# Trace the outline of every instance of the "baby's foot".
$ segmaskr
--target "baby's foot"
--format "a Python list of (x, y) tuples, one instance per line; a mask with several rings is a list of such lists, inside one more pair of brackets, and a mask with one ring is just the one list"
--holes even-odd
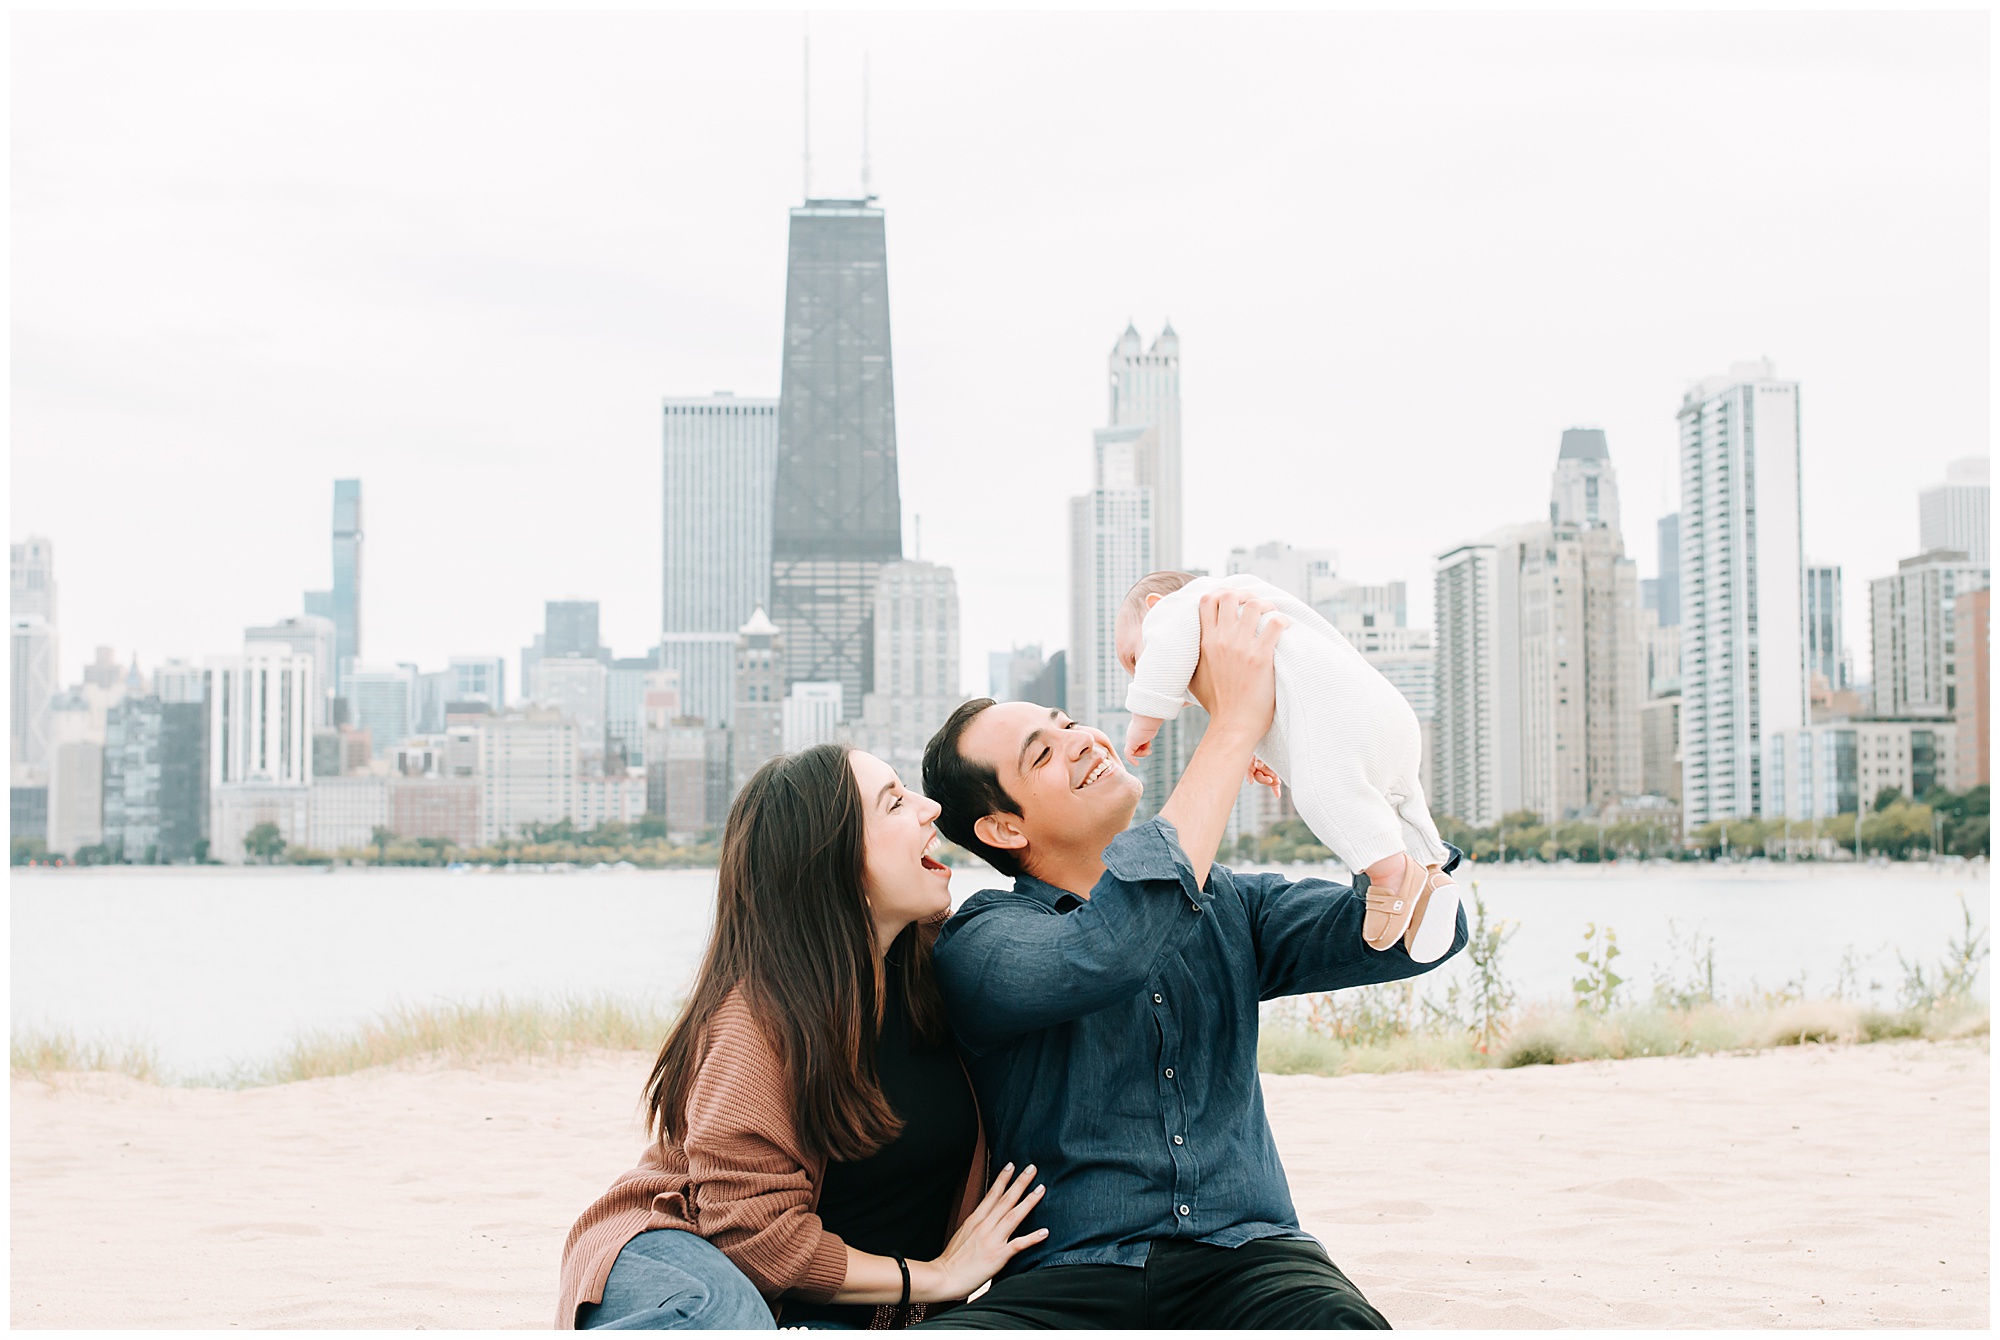
[(1387, 950), (1404, 936), (1418, 910), (1418, 900), (1426, 890), (1428, 871), (1406, 856), (1398, 855), (1378, 862), (1364, 871), (1367, 908), (1363, 929), (1364, 942), (1374, 949)]
[(1411, 959), (1418, 963), (1433, 963), (1448, 953), (1455, 939), (1460, 898), (1455, 882), (1436, 865), (1423, 867), (1427, 886), (1419, 896), (1414, 914), (1405, 933), (1404, 945)]

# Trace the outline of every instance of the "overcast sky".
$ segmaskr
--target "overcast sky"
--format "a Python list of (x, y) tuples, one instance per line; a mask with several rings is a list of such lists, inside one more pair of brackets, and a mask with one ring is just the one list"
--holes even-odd
[[(1674, 413), (1687, 382), (1761, 355), (1801, 383), (1807, 551), (1848, 568), (1849, 641), (1867, 666), (1864, 583), (1916, 549), (1916, 491), (1989, 441), (1988, 35), (1986, 15), (1024, 15), (812, 15), (815, 193), (858, 187), (862, 51), (872, 58), (874, 186), (886, 211), (903, 502), (923, 519), (923, 555), (958, 571), (967, 691), (985, 690), (985, 653), (1014, 641), (1067, 642), (1067, 498), (1088, 485), (1090, 432), (1105, 421), (1105, 355), (1130, 317), (1148, 340), (1168, 316), (1182, 337), (1188, 562), (1220, 569), (1230, 547), (1273, 539), (1338, 548), (1346, 576), (1411, 583), (1412, 622), (1428, 622), (1433, 555), (1494, 526), (1542, 515), (1561, 430), (1602, 426), (1620, 475), (1628, 547), (1653, 576), (1653, 521), (1676, 506)], [(609, 643), (632, 656), (658, 637), (661, 396), (778, 393), (787, 213), (800, 197), (800, 15), (14, 14), (12, 22), (12, 533), (55, 542), (65, 681), (101, 642), (144, 661), (234, 651), (244, 626), (299, 612), (301, 590), (328, 584), (331, 479), (359, 475), (365, 496), (364, 656), (436, 668), (453, 652), (516, 652), (538, 628), (545, 598), (598, 598)]]

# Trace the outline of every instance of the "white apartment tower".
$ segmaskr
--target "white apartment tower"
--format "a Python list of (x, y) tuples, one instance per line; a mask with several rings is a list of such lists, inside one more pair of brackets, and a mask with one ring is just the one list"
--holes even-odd
[(1957, 597), (1990, 586), (1989, 565), (1971, 560), (1961, 551), (1938, 550), (1900, 561), (1896, 575), (1871, 581), (1871, 639), (1873, 651), (1873, 708), (1875, 716), (1897, 718), (1956, 717), (1960, 687), (1972, 681), (1974, 649), (1958, 626)]
[(45, 786), (54, 740), (51, 704), (59, 688), (56, 593), (51, 543), (46, 537), (32, 536), (23, 542), (10, 544), (10, 784), (14, 786)]
[(1431, 809), (1475, 826), (1492, 826), (1500, 816), (1519, 807), (1519, 640), (1518, 621), (1519, 541), (1506, 530), (1441, 553), (1435, 568), (1435, 700), (1432, 741)]
[(332, 699), (328, 689), (334, 682), (337, 629), (333, 620), (322, 616), (307, 614), (284, 618), (274, 625), (246, 628), (244, 638), (246, 648), (266, 645), (313, 657), (314, 681), (319, 691), (313, 723), (317, 727), (332, 726)]
[(1094, 486), (1089, 493), (1071, 500), (1071, 627), (1067, 697), (1070, 716), (1122, 741), (1125, 692), (1131, 678), (1118, 663), (1115, 648), (1115, 618), (1119, 605), (1134, 583), (1160, 566), (1155, 560), (1155, 489), (1138, 483), (1138, 462), (1160, 435), (1157, 426), (1103, 428), (1094, 433)]
[(1768, 360), (1736, 365), (1686, 390), (1678, 415), (1680, 443), (1680, 593), (1682, 629), (1682, 694), (1683, 806), (1686, 827), (1760, 815), (1763, 746), (1771, 732), (1797, 729), (1809, 721), (1801, 515), (1799, 385), (1778, 379)]
[(209, 825), (212, 855), (229, 864), (245, 861), (244, 838), (261, 823), (274, 823), (286, 844), (311, 844), (312, 735), (319, 695), (313, 656), (271, 644), (250, 644), (241, 656), (210, 659), (207, 663)]
[(1154, 490), (1154, 528), (1153, 565), (1155, 569), (1179, 569), (1183, 562), (1181, 405), (1178, 337), (1169, 320), (1149, 348), (1142, 349), (1141, 335), (1131, 323), (1119, 338), (1109, 358), (1109, 427), (1141, 428), (1158, 426), (1158, 435), (1140, 442), (1134, 457), (1135, 485)]
[(519, 833), (523, 825), (573, 819), (578, 815), (578, 729), (575, 722), (550, 709), (533, 707), (483, 720), (480, 725), (479, 777), (481, 786), (480, 839), (484, 845)]
[(1990, 513), (1989, 460), (1986, 456), (1956, 460), (1947, 467), (1945, 483), (1919, 493), (1920, 552), (1951, 550), (1965, 553), (1970, 561), (1982, 567), (1990, 565)]
[(878, 578), (874, 619), (874, 691), (863, 697), (861, 746), (887, 761), (912, 782), (919, 774), (924, 746), (963, 698), (959, 690), (960, 649), (958, 596), (951, 568), (916, 559), (884, 563)]

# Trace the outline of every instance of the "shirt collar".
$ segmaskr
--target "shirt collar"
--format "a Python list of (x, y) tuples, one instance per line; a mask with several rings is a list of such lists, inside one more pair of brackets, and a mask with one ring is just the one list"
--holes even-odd
[[(1163, 880), (1192, 883), (1192, 866), (1180, 848), (1177, 831), (1170, 821), (1158, 817), (1118, 835), (1106, 849), (1103, 857), (1109, 878), (1125, 883)], [(1014, 889), (1058, 913), (1066, 913), (1082, 905), (1085, 900), (1024, 872), (1015, 878)]]

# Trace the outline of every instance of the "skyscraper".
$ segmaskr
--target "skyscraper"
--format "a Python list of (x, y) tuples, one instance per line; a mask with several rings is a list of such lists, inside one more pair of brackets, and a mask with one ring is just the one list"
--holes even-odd
[(206, 820), (206, 777), (203, 770), (204, 710), (200, 702), (164, 702), (154, 695), (126, 699), (109, 711), (103, 768), (104, 841), (132, 863), (173, 863), (193, 858)]
[(1131, 678), (1116, 659), (1115, 613), (1133, 584), (1158, 567), (1154, 555), (1154, 488), (1137, 483), (1137, 459), (1159, 435), (1153, 426), (1099, 428), (1094, 435), (1094, 488), (1087, 494), (1071, 499), (1071, 629), (1068, 665), (1068, 711), (1079, 721), (1105, 731), (1122, 749), (1125, 692)]
[(1990, 510), (1989, 459), (1982, 456), (1953, 461), (1947, 468), (1945, 483), (1919, 493), (1920, 551), (1953, 550), (1964, 552), (1973, 563), (1982, 566), (1990, 565)]
[(1612, 468), (1605, 434), (1599, 429), (1575, 428), (1563, 431), (1551, 488), (1550, 521), (1557, 524), (1567, 523), (1581, 527), (1607, 526), (1616, 532), (1623, 529), (1615, 472)]
[(1154, 568), (1180, 569), (1183, 559), (1180, 366), (1177, 335), (1169, 320), (1149, 348), (1142, 349), (1142, 339), (1130, 322), (1109, 355), (1109, 427), (1159, 427), (1157, 435), (1140, 443), (1134, 459), (1136, 485), (1154, 490)]
[(314, 683), (319, 696), (314, 711), (313, 726), (320, 727), (332, 726), (332, 700), (326, 688), (334, 682), (336, 664), (337, 628), (331, 619), (321, 616), (306, 614), (281, 619), (274, 625), (246, 628), (244, 638), (246, 647), (258, 645), (276, 645), (297, 653), (312, 656), (314, 663)]
[(668, 633), (734, 633), (754, 610), (768, 605), (772, 568), (773, 487), (777, 456), (778, 401), (717, 393), (707, 398), (666, 399), (663, 406), (663, 605), (661, 629)]
[(58, 690), (56, 595), (51, 542), (45, 537), (31, 536), (24, 543), (10, 544), (10, 787), (45, 788), (53, 741), (51, 703)]
[(785, 690), (783, 633), (758, 608), (737, 633), (734, 643), (733, 695), (735, 700), (732, 725), (734, 770), (732, 793), (748, 781), (758, 768), (783, 749), (783, 706)]
[(912, 782), (920, 774), (923, 748), (964, 696), (959, 692), (959, 607), (954, 574), (951, 568), (918, 560), (905, 560), (884, 566), (878, 580), (874, 626), (876, 689), (863, 700), (858, 745), (888, 762)]
[(1849, 687), (1850, 669), (1844, 637), (1842, 569), (1840, 565), (1809, 561), (1804, 566), (1807, 657), (1807, 674), (1824, 676), (1830, 689), (1839, 690)]
[(312, 657), (268, 645), (246, 647), (243, 655), (209, 660), (207, 776), (212, 854), (225, 862), (240, 863), (245, 860), (244, 837), (260, 823), (273, 822), (286, 843), (305, 844), (310, 840), (311, 722), (315, 698)]
[(30, 536), (25, 542), (10, 544), (10, 613), (15, 617), (34, 615), (53, 625), (57, 618), (56, 596), (57, 589), (53, 571), (52, 544), (46, 537)]
[(856, 710), (874, 686), (872, 621), (876, 582), (882, 564), (902, 558), (884, 215), (870, 200), (809, 200), (791, 211), (783, 359), (773, 500), (770, 618), (785, 634), (789, 681), (838, 682), (847, 708)]
[(1503, 531), (1439, 554), (1435, 571), (1435, 684), (1430, 801), (1433, 811), (1476, 826), (1489, 826), (1519, 805), (1518, 591), (1520, 543)]
[(1973, 647), (1969, 639), (1962, 642), (1957, 617), (1958, 597), (1990, 586), (1990, 568), (1972, 561), (1962, 551), (1938, 550), (1900, 561), (1896, 575), (1870, 581), (1874, 713), (1882, 717), (1947, 717), (1956, 714), (1961, 680), (1971, 678)]
[(351, 663), (345, 667), (345, 696), (349, 704), (349, 722), (370, 736), (372, 754), (388, 755), (415, 730), (417, 716), (416, 673), (411, 666)]
[(1679, 513), (1675, 512), (1660, 518), (1656, 524), (1658, 572), (1656, 609), (1660, 626), (1676, 626), (1681, 622)]
[(1689, 827), (1760, 815), (1764, 740), (1774, 731), (1801, 728), (1809, 719), (1801, 526), (1801, 450), (1798, 383), (1778, 380), (1769, 361), (1739, 364), (1686, 390), (1678, 415), (1680, 443), (1680, 592), (1682, 631), (1682, 738), (1684, 823)]
[(362, 569), (362, 539), (361, 488), (359, 479), (334, 480), (334, 503), (332, 533), (332, 590), (305, 592), (303, 613), (329, 618), (336, 628), (331, 698), (345, 696), (344, 664), (361, 656), (360, 637)]
[(524, 695), (533, 699), (539, 692), (535, 673), (537, 664), (544, 658), (583, 657), (596, 660), (608, 666), (612, 658), (609, 649), (599, 641), (599, 605), (597, 601), (570, 598), (544, 602), (544, 630), (534, 636), (531, 645), (521, 650), (521, 682)]

